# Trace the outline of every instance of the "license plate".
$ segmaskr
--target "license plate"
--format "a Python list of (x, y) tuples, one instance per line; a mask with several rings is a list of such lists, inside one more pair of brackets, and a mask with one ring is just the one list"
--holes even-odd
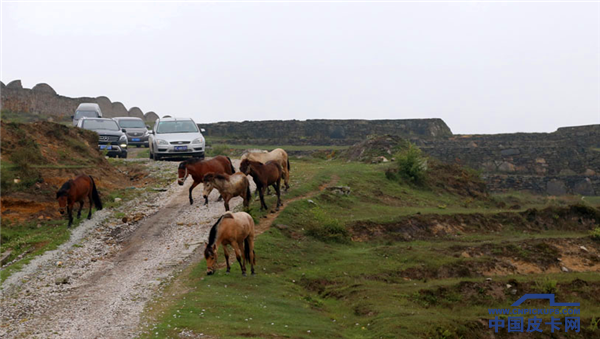
[(175, 151), (185, 151), (187, 150), (187, 146), (175, 146)]
[(111, 148), (111, 146), (109, 145), (100, 145), (100, 149), (103, 150), (105, 149), (110, 150)]
[(140, 138), (132, 138), (132, 141), (137, 142), (135, 141), (140, 141)]

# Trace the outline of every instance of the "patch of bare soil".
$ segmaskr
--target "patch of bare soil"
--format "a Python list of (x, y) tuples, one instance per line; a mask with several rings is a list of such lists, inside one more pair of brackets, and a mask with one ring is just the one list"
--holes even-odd
[[(63, 183), (81, 174), (93, 175), (102, 197), (103, 191), (146, 184), (149, 173), (141, 166), (131, 165), (122, 170), (112, 166), (102, 154), (97, 150), (98, 136), (93, 132), (50, 122), (20, 123), (7, 123), (1, 121), (1, 161), (9, 165), (3, 168), (3, 189), (1, 201), (2, 217), (8, 220), (21, 222), (35, 220), (58, 218), (59, 216), (56, 210), (55, 193)], [(16, 189), (13, 184), (14, 179), (24, 181), (36, 181), (31, 186)]]
[(353, 224), (350, 228), (354, 241), (367, 241), (373, 239), (380, 239), (398, 241), (408, 241), (418, 239), (428, 239), (446, 237), (456, 237), (466, 233), (486, 233), (499, 232), (508, 228), (530, 232), (537, 232), (545, 230), (563, 230), (588, 231), (600, 225), (600, 211), (586, 205), (574, 205), (567, 207), (550, 207), (542, 210), (532, 209), (522, 212), (506, 212), (494, 214), (481, 214), (477, 213), (469, 214), (439, 215), (434, 214), (428, 215), (414, 215), (403, 217), (395, 222), (382, 224), (370, 221), (360, 221)]

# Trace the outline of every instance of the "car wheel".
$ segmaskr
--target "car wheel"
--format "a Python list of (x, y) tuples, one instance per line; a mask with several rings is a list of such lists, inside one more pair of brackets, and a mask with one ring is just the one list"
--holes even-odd
[(142, 146), (140, 145), (136, 145), (137, 148), (140, 148)]
[(124, 152), (126, 153), (121, 153), (120, 157), (123, 158), (127, 159), (126, 158), (128, 157), (128, 153)]
[(154, 159), (153, 153), (150, 151), (149, 156), (150, 159)]
[(154, 160), (157, 161), (161, 160), (161, 156), (159, 154), (155, 154), (157, 155), (154, 155)]

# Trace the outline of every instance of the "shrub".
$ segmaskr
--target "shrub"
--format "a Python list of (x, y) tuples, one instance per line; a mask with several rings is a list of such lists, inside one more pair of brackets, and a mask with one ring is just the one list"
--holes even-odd
[[(398, 170), (397, 174), (403, 179), (416, 184), (422, 184), (425, 182), (427, 175), (427, 159), (422, 154), (420, 149), (411, 143), (406, 149), (395, 156)], [(395, 177), (394, 173), (387, 171), (386, 176), (391, 179)]]
[(596, 227), (596, 228), (591, 231), (590, 230), (590, 235), (592, 239), (592, 240), (599, 241), (600, 241), (600, 227)]
[(552, 294), (557, 292), (558, 291), (557, 286), (557, 282), (558, 281), (547, 278), (544, 279), (540, 281), (539, 280), (535, 282), (536, 288), (539, 291), (543, 293)]

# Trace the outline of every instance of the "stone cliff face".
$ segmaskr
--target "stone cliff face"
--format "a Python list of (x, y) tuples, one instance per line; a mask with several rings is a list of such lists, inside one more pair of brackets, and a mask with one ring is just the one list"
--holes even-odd
[(71, 98), (59, 95), (47, 84), (37, 84), (32, 89), (23, 88), (20, 80), (15, 80), (5, 85), (0, 82), (1, 88), (0, 92), (2, 108), (10, 111), (32, 113), (56, 117), (57, 119), (71, 117), (80, 103), (98, 103), (105, 117), (112, 117), (129, 116), (141, 118), (148, 122), (154, 121), (159, 117), (153, 112), (149, 112), (145, 114), (138, 108), (134, 107), (128, 110), (121, 102), (111, 102), (108, 98), (103, 96), (95, 98), (87, 97), (75, 98)]
[(552, 133), (524, 133), (489, 135), (458, 135), (442, 140), (418, 140), (417, 143), (424, 152), (443, 161), (458, 163), (480, 170), (486, 178), (491, 191), (523, 190), (554, 195), (572, 194), (591, 195), (600, 195), (600, 125), (589, 126), (569, 127), (561, 128)]
[(275, 141), (279, 144), (322, 144), (327, 145), (336, 144), (349, 145), (363, 140), (369, 135), (375, 135), (392, 134), (410, 138), (414, 137), (427, 139), (448, 137), (452, 136), (452, 132), (442, 119), (408, 119), (406, 120), (309, 120), (303, 121), (295, 120), (277, 121), (273, 120), (269, 121), (224, 122), (209, 124), (200, 124), (206, 131), (207, 136), (225, 138), (234, 143), (243, 143), (249, 140), (261, 144), (268, 144)]

